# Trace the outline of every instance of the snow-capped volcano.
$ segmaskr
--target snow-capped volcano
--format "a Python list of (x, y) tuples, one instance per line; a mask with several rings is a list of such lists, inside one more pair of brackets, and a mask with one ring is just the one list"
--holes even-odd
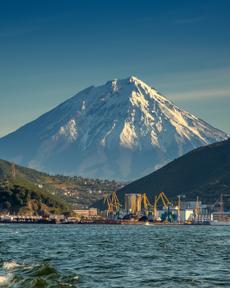
[(34, 121), (22, 127), (15, 132), (0, 139), (0, 157), (23, 165), (53, 173), (73, 174), (92, 177), (126, 180), (131, 180), (147, 174), (196, 147), (227, 139), (227, 134), (211, 126), (205, 122), (189, 113), (182, 110), (156, 90), (137, 78), (132, 76), (126, 79), (109, 81), (104, 85), (96, 87), (92, 86), (82, 91)]

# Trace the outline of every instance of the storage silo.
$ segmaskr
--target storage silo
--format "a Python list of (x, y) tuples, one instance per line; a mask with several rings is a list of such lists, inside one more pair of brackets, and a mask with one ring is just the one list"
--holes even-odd
[(141, 209), (142, 195), (140, 194), (130, 193), (132, 194), (125, 194), (125, 209), (127, 213), (135, 214), (141, 211)]
[(142, 198), (142, 194), (136, 194), (136, 213), (140, 213), (141, 211)]

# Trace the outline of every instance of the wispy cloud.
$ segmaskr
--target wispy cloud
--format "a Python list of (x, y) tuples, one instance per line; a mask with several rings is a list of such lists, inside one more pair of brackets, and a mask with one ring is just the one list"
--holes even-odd
[[(202, 99), (216, 99), (226, 97), (230, 97), (230, 67), (220, 67), (218, 68), (213, 68), (194, 71), (187, 70), (171, 73), (170, 72), (162, 74), (159, 83), (162, 85), (157, 86), (161, 92), (170, 98), (177, 100), (181, 100)], [(155, 75), (149, 76), (150, 82), (154, 83)]]
[(205, 89), (190, 91), (188, 93), (188, 91), (173, 93), (170, 94), (170, 98), (177, 100), (181, 100), (181, 99), (185, 100), (211, 98), (216, 98), (216, 99), (224, 97), (230, 97), (230, 88), (218, 88), (214, 89)]

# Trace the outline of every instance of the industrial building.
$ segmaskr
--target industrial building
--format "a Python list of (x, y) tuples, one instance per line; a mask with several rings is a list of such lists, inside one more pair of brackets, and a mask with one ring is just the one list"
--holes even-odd
[(200, 201), (181, 201), (181, 209), (195, 209), (197, 206), (197, 204), (200, 208), (202, 204), (202, 202)]
[[(210, 224), (211, 221), (216, 220), (230, 223), (230, 212), (224, 212), (224, 206), (223, 195), (221, 194), (219, 199), (212, 205), (202, 204), (202, 203), (197, 196), (196, 201), (181, 201), (181, 198), (185, 195), (177, 195), (178, 200), (174, 200), (174, 203), (169, 200), (164, 192), (161, 192), (154, 196), (154, 201), (152, 204), (148, 199), (146, 193), (132, 193), (124, 195), (124, 207), (123, 209), (115, 191), (114, 193), (105, 196), (104, 202), (107, 206), (107, 219), (130, 221), (133, 223), (136, 221), (160, 223), (181, 224)], [(212, 213), (216, 207), (220, 211), (217, 213)]]
[(181, 217), (180, 221), (182, 222), (191, 221), (194, 219), (194, 210), (192, 209), (181, 209), (180, 213)]
[(142, 206), (141, 208), (142, 198), (142, 194), (137, 194), (131, 193), (133, 194), (125, 194), (125, 209), (126, 213), (135, 214), (137, 214), (141, 212)]
[(82, 217), (88, 218), (95, 217), (98, 215), (97, 210), (96, 208), (89, 208), (91, 209), (79, 210), (74, 210), (74, 212), (77, 216)]
[(215, 221), (220, 221), (229, 222), (230, 224), (230, 212), (213, 212), (212, 215), (212, 220)]

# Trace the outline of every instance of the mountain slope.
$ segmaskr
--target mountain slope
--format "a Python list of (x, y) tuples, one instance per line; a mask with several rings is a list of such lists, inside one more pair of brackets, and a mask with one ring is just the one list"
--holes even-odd
[[(87, 208), (93, 203), (98, 200), (103, 198), (105, 194), (110, 193), (119, 189), (124, 186), (124, 183), (120, 183), (113, 181), (95, 179), (83, 178), (78, 176), (70, 177), (60, 175), (56, 175), (52, 176), (48, 174), (37, 171), (33, 169), (28, 168), (17, 165), (14, 165), (8, 161), (0, 160), (0, 185), (9, 182), (10, 186), (17, 185), (25, 188), (30, 191), (34, 191), (37, 193), (41, 193), (45, 196), (53, 198), (62, 198), (66, 203), (70, 203), (73, 208), (78, 209)], [(15, 177), (13, 177), (13, 171), (15, 171)], [(0, 196), (0, 204), (1, 202), (1, 194)]]
[[(198, 195), (201, 200), (207, 203), (214, 203), (219, 198), (221, 193), (230, 195), (230, 138), (229, 140), (198, 148), (175, 160), (158, 170), (147, 176), (133, 182), (118, 191), (118, 196), (122, 203), (123, 202), (125, 193), (142, 193), (146, 192), (152, 203), (155, 195), (162, 191), (165, 192), (169, 199), (173, 200), (177, 199), (177, 195), (186, 195), (186, 200), (195, 200)], [(228, 197), (228, 202), (226, 202), (226, 207), (230, 208), (230, 197)]]
[(13, 133), (0, 139), (0, 157), (26, 166), (53, 173), (82, 175), (88, 177), (94, 177), (112, 179), (128, 180), (137, 178), (147, 174), (174, 159), (197, 147), (226, 139), (227, 135), (223, 132), (213, 127), (189, 113), (182, 110), (154, 89), (137, 78), (132, 76), (126, 79), (109, 81), (104, 85), (96, 87), (92, 86), (84, 90), (36, 120), (22, 127)]
[(12, 166), (12, 164), (6, 161), (0, 160), (0, 212), (6, 212), (23, 214), (30, 215), (43, 215), (49, 213), (57, 213), (57, 214), (70, 212), (72, 208), (61, 198), (57, 195), (55, 195), (46, 189), (41, 184), (47, 176), (43, 173), (38, 172), (27, 168), (16, 166)]

